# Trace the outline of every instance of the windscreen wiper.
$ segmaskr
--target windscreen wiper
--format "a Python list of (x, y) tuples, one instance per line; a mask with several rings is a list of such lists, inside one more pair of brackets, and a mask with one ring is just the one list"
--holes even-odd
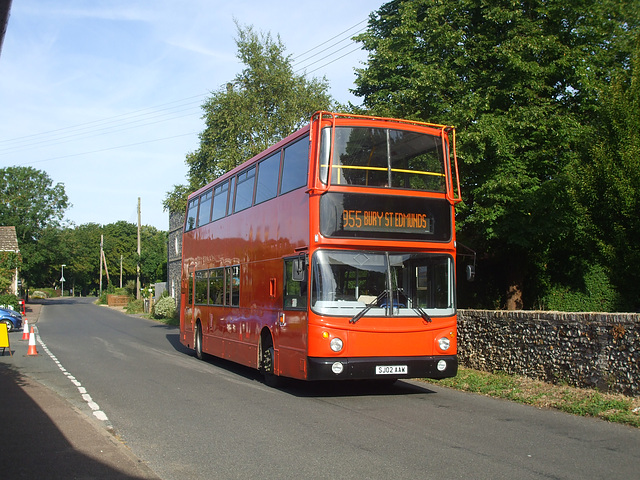
[(420, 307), (412, 307), (412, 309), (422, 316), (422, 317), (427, 323), (431, 323), (432, 321), (431, 317), (430, 317), (426, 311), (425, 311)]
[(378, 295), (375, 300), (368, 304), (363, 309), (350, 319), (349, 323), (354, 324), (368, 312), (372, 308), (378, 304), (387, 294), (388, 292), (385, 290)]
[[(431, 323), (432, 321), (431, 317), (428, 314), (428, 313), (418, 306), (415, 307), (411, 306), (410, 308), (420, 315), (427, 323)], [(400, 298), (400, 294), (404, 295), (404, 292), (402, 288), (397, 288), (398, 296), (398, 303), (399, 305)], [(406, 303), (414, 303), (409, 301)]]

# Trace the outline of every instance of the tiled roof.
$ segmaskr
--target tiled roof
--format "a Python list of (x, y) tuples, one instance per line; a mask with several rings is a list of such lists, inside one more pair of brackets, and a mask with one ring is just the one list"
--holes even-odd
[(18, 252), (19, 248), (16, 233), (15, 226), (0, 226), (0, 251), (11, 251)]

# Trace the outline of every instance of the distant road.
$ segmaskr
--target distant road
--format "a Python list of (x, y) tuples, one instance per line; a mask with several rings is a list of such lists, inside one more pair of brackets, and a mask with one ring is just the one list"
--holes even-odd
[[(69, 376), (42, 351), (37, 359), (23, 356), (16, 359), (20, 369), (59, 392), (90, 416), (97, 405), (119, 437), (160, 476), (167, 480), (247, 478), (370, 479), (632, 479), (640, 476), (640, 430), (451, 390), (418, 382), (398, 382), (393, 388), (353, 383), (331, 383), (311, 384), (291, 381), (283, 390), (265, 387), (258, 372), (220, 360), (198, 361), (178, 343), (178, 329), (90, 304), (90, 299), (69, 298), (47, 301), (37, 325), (41, 339)], [(80, 383), (94, 404), (90, 406), (68, 376)]]

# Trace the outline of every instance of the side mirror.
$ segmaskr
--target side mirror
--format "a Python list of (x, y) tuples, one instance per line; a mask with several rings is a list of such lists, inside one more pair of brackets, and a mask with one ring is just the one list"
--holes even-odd
[(475, 265), (467, 265), (466, 268), (466, 275), (467, 281), (472, 282), (474, 281), (476, 272), (475, 269)]
[(305, 281), (306, 277), (306, 262), (304, 256), (300, 256), (292, 261), (292, 280), (297, 282), (301, 282)]

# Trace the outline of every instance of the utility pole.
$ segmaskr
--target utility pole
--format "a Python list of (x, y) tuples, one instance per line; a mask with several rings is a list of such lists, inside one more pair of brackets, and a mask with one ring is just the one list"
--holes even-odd
[(140, 287), (141, 289), (140, 282), (140, 267), (141, 245), (141, 204), (140, 197), (138, 197), (138, 207), (137, 211), (138, 215), (137, 243), (137, 270), (136, 293), (136, 299), (141, 299)]
[(105, 254), (104, 255), (104, 251), (102, 251), (103, 260), (104, 264), (104, 267), (106, 274), (108, 284), (109, 286), (110, 280), (108, 271), (108, 267)]
[(120, 288), (122, 288), (122, 270), (123, 256), (121, 253), (120, 264)]
[(103, 255), (103, 235), (101, 235), (100, 250), (100, 265), (99, 284), (100, 284), (99, 291), (100, 297), (102, 293), (102, 283)]

